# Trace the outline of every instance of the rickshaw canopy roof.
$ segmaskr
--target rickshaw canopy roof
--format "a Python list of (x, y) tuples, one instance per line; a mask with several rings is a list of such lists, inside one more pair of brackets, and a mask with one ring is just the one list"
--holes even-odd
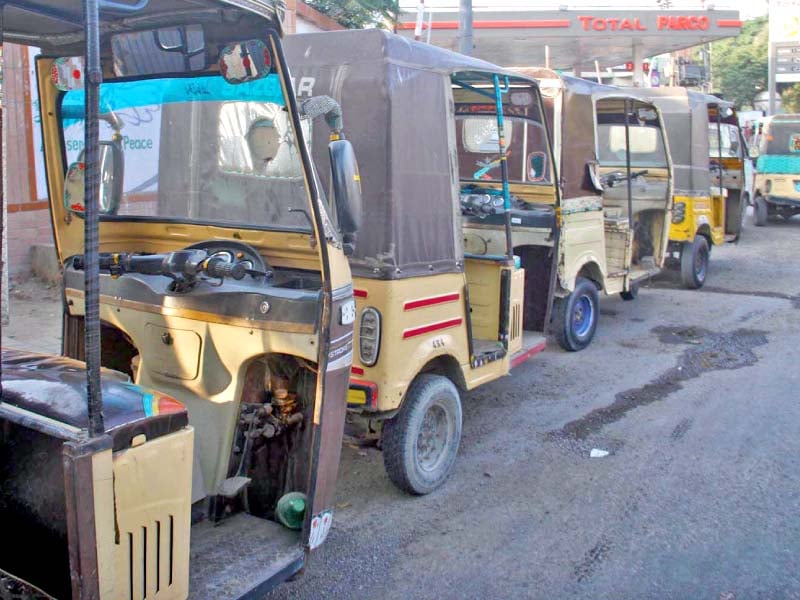
[[(689, 90), (682, 87), (665, 87), (637, 90), (633, 92), (654, 102), (660, 108), (665, 124), (674, 168), (674, 189), (676, 195), (693, 196), (707, 196), (711, 186), (709, 147), (709, 115), (709, 108), (723, 109), (728, 108), (733, 109), (733, 103), (721, 99), (715, 96)], [(730, 121), (727, 117), (723, 122)]]
[[(454, 73), (459, 83), (474, 85), (490, 84), (494, 75), (536, 88), (535, 81), (487, 62), (397, 36), (378, 29), (291, 35), (284, 40), (284, 47), (301, 102), (305, 95), (330, 95), (338, 101), (343, 109), (345, 135), (353, 144), (359, 162), (363, 195), (363, 220), (351, 266), (357, 276), (390, 279), (462, 270), (459, 188), (452, 86)], [(316, 164), (327, 165), (327, 128), (314, 125), (312, 149)], [(320, 174), (327, 190), (330, 176), (323, 167)]]
[(597, 102), (605, 100), (633, 100), (639, 105), (654, 107), (653, 103), (620, 88), (560, 74), (553, 70), (545, 68), (522, 68), (514, 70), (538, 81), (543, 96), (547, 121), (553, 132), (552, 137), (562, 185), (562, 197), (566, 199), (599, 194), (588, 177), (587, 164), (598, 161), (597, 148)]
[[(236, 27), (231, 29), (240, 40), (249, 37), (263, 37), (264, 24), (280, 31), (285, 0), (116, 0), (112, 2), (100, 0), (100, 33), (102, 46), (111, 34), (131, 32), (190, 24), (206, 23), (211, 26), (235, 23)], [(3, 1), (3, 41), (40, 47), (44, 53), (65, 56), (83, 55), (84, 26), (83, 3), (72, 0)], [(263, 19), (254, 18), (260, 15)]]

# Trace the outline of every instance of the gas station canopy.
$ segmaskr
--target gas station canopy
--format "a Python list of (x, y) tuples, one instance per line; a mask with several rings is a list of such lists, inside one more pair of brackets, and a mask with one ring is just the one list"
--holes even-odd
[[(640, 63), (642, 59), (738, 35), (742, 24), (737, 10), (678, 10), (582, 10), (526, 11), (509, 11), (474, 11), (473, 28), (474, 56), (507, 67), (545, 65), (547, 52), (551, 69), (572, 69), (588, 66), (593, 69), (595, 59), (603, 69), (629, 62)], [(451, 9), (425, 15), (422, 40), (427, 40), (430, 28), (430, 43), (458, 51), (458, 12)], [(405, 36), (414, 37), (416, 13), (401, 14), (397, 32)]]

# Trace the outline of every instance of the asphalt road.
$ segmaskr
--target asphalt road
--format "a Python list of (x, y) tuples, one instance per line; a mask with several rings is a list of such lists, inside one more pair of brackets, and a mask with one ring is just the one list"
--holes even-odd
[[(670, 277), (642, 289), (636, 302), (604, 298), (597, 337), (588, 350), (570, 355), (551, 343), (546, 351), (501, 380), (464, 395), (464, 435), (455, 472), (443, 488), (425, 497), (410, 497), (393, 488), (386, 477), (378, 450), (345, 447), (341, 466), (336, 516), (328, 541), (314, 555), (303, 577), (274, 591), (268, 599), (293, 598), (583, 598), (800, 599), (800, 379), (797, 366), (800, 361), (800, 219), (759, 228), (749, 227), (740, 244), (715, 248), (705, 290), (685, 291)], [(592, 447), (611, 452), (606, 458), (589, 458)]]
[[(344, 447), (334, 525), (327, 542), (313, 556), (304, 576), (275, 590), (268, 599), (339, 598), (501, 599), (512, 598), (714, 599), (800, 599), (800, 376), (800, 218), (760, 228), (749, 227), (741, 243), (713, 249), (708, 283), (702, 291), (684, 291), (670, 277), (642, 289), (636, 302), (604, 298), (598, 335), (589, 349), (573, 355), (554, 345), (506, 378), (464, 395), (464, 434), (455, 472), (443, 488), (425, 497), (408, 497), (388, 483), (379, 450)], [(57, 352), (60, 329), (57, 291), (26, 282), (12, 292), (12, 324), (3, 328), (4, 344)], [(589, 458), (592, 447), (611, 452), (606, 458)]]

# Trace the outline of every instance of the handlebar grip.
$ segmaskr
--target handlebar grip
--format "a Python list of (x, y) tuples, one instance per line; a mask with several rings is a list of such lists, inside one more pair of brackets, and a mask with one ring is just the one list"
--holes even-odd
[(246, 274), (246, 269), (242, 263), (232, 263), (225, 261), (222, 259), (210, 259), (206, 265), (205, 269), (208, 275), (212, 277), (221, 278), (230, 277), (236, 280), (241, 280)]

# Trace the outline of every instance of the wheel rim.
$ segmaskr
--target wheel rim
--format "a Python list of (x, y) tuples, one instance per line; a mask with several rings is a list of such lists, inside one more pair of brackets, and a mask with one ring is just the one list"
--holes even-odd
[(436, 470), (445, 458), (449, 440), (452, 436), (446, 409), (439, 404), (433, 404), (428, 409), (423, 418), (417, 440), (417, 462), (421, 470), (428, 472)]
[(695, 257), (694, 264), (695, 276), (697, 280), (701, 282), (705, 279), (707, 268), (707, 258), (708, 254), (706, 249), (702, 248), (697, 253)]
[(576, 299), (573, 311), (572, 328), (575, 335), (579, 337), (584, 337), (589, 333), (594, 319), (594, 307), (591, 300), (588, 296), (584, 295)]

